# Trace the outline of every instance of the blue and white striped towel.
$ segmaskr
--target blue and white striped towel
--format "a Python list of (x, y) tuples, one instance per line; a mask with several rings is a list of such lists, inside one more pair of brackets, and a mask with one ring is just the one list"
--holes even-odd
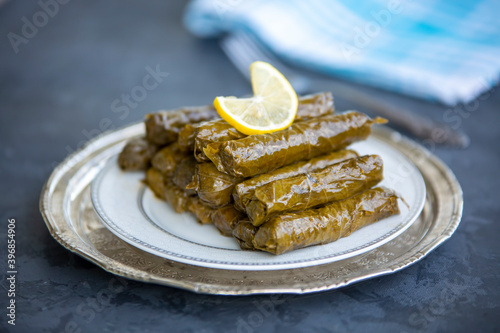
[(348, 79), (431, 100), (437, 100), (450, 105), (471, 100), (497, 83), (500, 72), (500, 2), (496, 0), (464, 0), (460, 1), (438, 0), (373, 0), (367, 1), (325, 0), (194, 0), (188, 6), (185, 16), (185, 24), (192, 33), (201, 37), (211, 37), (242, 30), (250, 32), (279, 56), (293, 64)]

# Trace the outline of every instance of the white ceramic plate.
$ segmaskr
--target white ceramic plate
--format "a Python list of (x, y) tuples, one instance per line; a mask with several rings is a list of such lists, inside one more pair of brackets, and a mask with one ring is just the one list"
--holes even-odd
[(380, 185), (395, 189), (408, 203), (409, 208), (400, 201), (401, 214), (385, 219), (356, 231), (349, 236), (329, 244), (297, 250), (278, 256), (262, 252), (242, 251), (234, 239), (220, 235), (213, 225), (201, 225), (188, 213), (178, 214), (165, 202), (158, 199), (141, 181), (144, 177), (144, 172), (122, 172), (117, 165), (117, 155), (109, 159), (106, 166), (94, 180), (91, 186), (91, 195), (94, 209), (106, 227), (121, 239), (142, 250), (171, 260), (204, 267), (239, 270), (269, 270), (288, 269), (318, 265), (345, 259), (365, 253), (390, 241), (407, 229), (417, 218), (423, 208), (426, 194), (425, 183), (419, 171), (402, 153), (381, 141), (374, 138), (370, 138), (365, 141), (349, 146), (360, 154), (378, 154), (384, 159), (384, 180)]

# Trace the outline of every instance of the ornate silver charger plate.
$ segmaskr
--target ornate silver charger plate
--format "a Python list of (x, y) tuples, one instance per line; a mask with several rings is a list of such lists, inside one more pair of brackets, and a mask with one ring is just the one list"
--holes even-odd
[[(273, 270), (257, 269), (250, 270), (207, 267), (165, 258), (146, 252), (121, 240), (105, 227), (96, 213), (91, 198), (91, 184), (130, 138), (144, 134), (143, 123), (138, 123), (103, 135), (89, 142), (84, 148), (70, 156), (54, 170), (43, 189), (40, 201), (40, 209), (49, 230), (53, 237), (65, 247), (112, 273), (131, 279), (177, 287), (201, 293), (233, 295), (272, 293), (306, 293), (339, 288), (362, 280), (395, 272), (415, 263), (451, 236), (458, 226), (462, 214), (463, 200), (461, 188), (455, 177), (446, 165), (424, 148), (394, 131), (384, 127), (374, 129), (372, 137), (406, 156), (419, 170), (425, 182), (426, 194), (423, 210), (413, 222), (395, 238), (380, 246), (365, 252), (336, 261), (312, 266)], [(399, 172), (403, 177), (408, 170), (403, 169)]]

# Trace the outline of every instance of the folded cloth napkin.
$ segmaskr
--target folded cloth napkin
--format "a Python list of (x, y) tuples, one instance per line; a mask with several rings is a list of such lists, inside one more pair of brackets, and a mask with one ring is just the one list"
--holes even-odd
[(365, 1), (299, 0), (192, 0), (188, 6), (184, 18), (185, 25), (194, 34), (201, 37), (213, 37), (227, 33), (242, 31), (251, 33), (278, 56), (292, 64), (336, 76), (431, 100), (437, 100), (450, 105), (471, 100), (497, 83), (500, 71), (500, 2), (496, 0), (466, 0), (458, 1), (436, 0), (369, 0)]

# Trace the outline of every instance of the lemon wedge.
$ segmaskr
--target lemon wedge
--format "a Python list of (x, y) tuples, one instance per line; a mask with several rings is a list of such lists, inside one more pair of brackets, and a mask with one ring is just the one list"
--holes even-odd
[(268, 63), (260, 61), (257, 61), (251, 64), (250, 69), (251, 80), (254, 96), (249, 98), (224, 97), (220, 96), (215, 98), (214, 102), (214, 106), (221, 117), (243, 134), (249, 135), (275, 132), (286, 128), (292, 124), (296, 115), (298, 104), (297, 96), (294, 90), (288, 81), (278, 70)]

